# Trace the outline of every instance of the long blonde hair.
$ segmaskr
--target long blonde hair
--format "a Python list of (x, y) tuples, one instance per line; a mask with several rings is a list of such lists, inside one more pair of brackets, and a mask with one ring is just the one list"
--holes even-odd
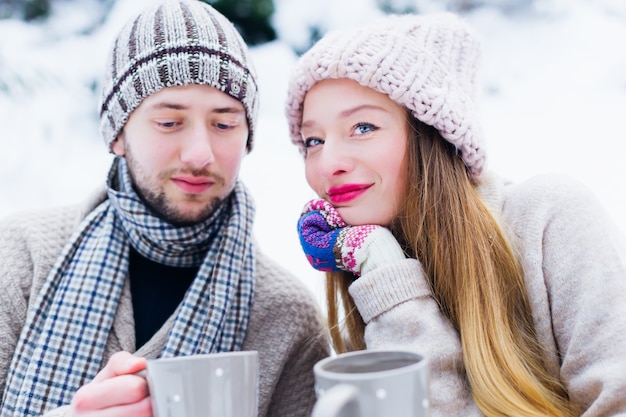
[[(543, 353), (534, 328), (521, 267), (507, 238), (480, 198), (463, 162), (452, 145), (443, 139), (435, 129), (411, 118), (408, 151), (409, 178), (404, 202), (395, 221), (390, 228), (409, 256), (421, 262), (441, 311), (459, 332), (467, 378), (476, 404), (486, 416), (575, 416), (576, 412), (561, 382), (547, 372), (543, 359)], [(356, 277), (348, 273), (328, 273), (327, 278), (327, 305), (331, 336), (336, 352), (365, 349), (364, 324), (347, 289)], [(344, 326), (348, 336), (346, 345), (340, 326), (339, 309), (343, 309)]]

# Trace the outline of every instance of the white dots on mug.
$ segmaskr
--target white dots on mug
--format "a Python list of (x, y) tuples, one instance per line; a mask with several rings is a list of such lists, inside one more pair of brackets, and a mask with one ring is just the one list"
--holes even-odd
[(171, 402), (176, 403), (182, 402), (181, 401), (182, 399), (180, 395), (178, 394), (174, 394), (169, 398), (171, 398)]
[(387, 391), (384, 389), (378, 389), (376, 392), (376, 397), (381, 400), (386, 398), (387, 396)]
[(423, 399), (422, 404), (422, 406), (424, 409), (428, 409), (429, 407), (429, 400), (427, 399)]
[(219, 377), (223, 376), (224, 375), (224, 371), (223, 368), (216, 368), (215, 373), (216, 376)]

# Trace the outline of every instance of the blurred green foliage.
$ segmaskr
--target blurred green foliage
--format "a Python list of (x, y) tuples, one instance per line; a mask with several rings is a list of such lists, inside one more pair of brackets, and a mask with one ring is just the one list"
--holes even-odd
[(51, 5), (49, 0), (0, 0), (0, 18), (19, 18), (28, 21), (40, 18), (46, 18), (50, 13)]
[(35, 19), (41, 17), (45, 17), (49, 15), (50, 11), (50, 0), (24, 0), (23, 5), (24, 3), (23, 12), (23, 16), (25, 20), (30, 20)]
[[(271, 18), (275, 10), (273, 0), (199, 0), (211, 5), (232, 21), (249, 45), (259, 44), (276, 39), (276, 34), (271, 23)], [(36, 19), (44, 19), (50, 15), (54, 0), (0, 0), (0, 18), (16, 18), (28, 21)]]
[(212, 6), (223, 14), (232, 21), (246, 42), (250, 45), (256, 45), (276, 39), (276, 34), (271, 24), (271, 17), (274, 12), (274, 5), (272, 0), (201, 0)]

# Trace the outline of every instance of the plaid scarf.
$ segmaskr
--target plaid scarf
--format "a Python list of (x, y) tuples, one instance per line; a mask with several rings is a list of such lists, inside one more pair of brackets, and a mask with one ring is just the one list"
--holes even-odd
[(133, 190), (125, 160), (120, 159), (113, 163), (108, 182), (108, 199), (91, 212), (83, 221), (58, 258), (28, 315), (9, 370), (0, 416), (33, 416), (68, 403), (77, 389), (92, 379), (101, 368), (105, 345), (113, 323), (128, 271), (130, 245), (151, 260), (172, 266), (199, 266), (199, 271), (178, 309), (161, 356), (166, 357), (237, 350), (241, 348), (247, 327), (253, 294), (254, 258), (252, 235), (254, 204), (242, 183), (238, 183), (228, 200), (206, 221), (192, 226), (175, 227), (158, 218), (146, 207)]

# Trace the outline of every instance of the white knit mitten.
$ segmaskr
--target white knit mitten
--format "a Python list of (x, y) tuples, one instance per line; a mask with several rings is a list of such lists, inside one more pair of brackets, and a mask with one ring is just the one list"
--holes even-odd
[(359, 276), (366, 274), (380, 266), (402, 260), (406, 258), (405, 254), (397, 241), (391, 232), (386, 228), (376, 225), (365, 225), (361, 226), (352, 226), (341, 229), (333, 250), (340, 252), (342, 263), (345, 269), (350, 271)]

